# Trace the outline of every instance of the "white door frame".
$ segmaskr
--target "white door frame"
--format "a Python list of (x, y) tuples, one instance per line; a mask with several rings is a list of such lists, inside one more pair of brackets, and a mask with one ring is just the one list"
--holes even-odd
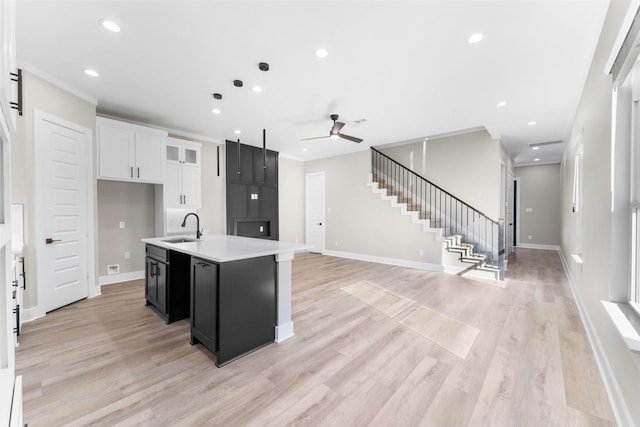
[(514, 212), (516, 225), (515, 230), (515, 244), (516, 248), (521, 242), (520, 237), (520, 200), (521, 194), (520, 181), (520, 177), (514, 177), (514, 190), (516, 194), (515, 197), (515, 204), (513, 208)]
[[(85, 177), (87, 184), (86, 210), (87, 214), (86, 222), (87, 230), (87, 275), (88, 299), (100, 295), (100, 287), (96, 281), (95, 274), (95, 231), (94, 218), (95, 183), (93, 160), (94, 156), (93, 131), (90, 129), (39, 110), (34, 110), (34, 143), (35, 171), (37, 175), (37, 165), (48, 161), (39, 147), (44, 131), (44, 123), (48, 122), (74, 130), (85, 135), (87, 139)], [(40, 187), (37, 177), (34, 181), (34, 237), (37, 243), (45, 240), (44, 226), (46, 219), (45, 210), (42, 206), (45, 198), (43, 193), (44, 189)], [(39, 253), (37, 244), (34, 244), (36, 270), (37, 306), (33, 308), (34, 314), (33, 318), (42, 317), (47, 313), (43, 304), (45, 292), (37, 277), (44, 277), (43, 263), (38, 262)]]
[(326, 247), (326, 239), (325, 228), (326, 224), (325, 211), (325, 207), (326, 195), (324, 190), (326, 189), (325, 184), (325, 171), (315, 172), (305, 174), (305, 243), (310, 245), (309, 230), (308, 205), (307, 199), (308, 197), (307, 185), (308, 177), (313, 176), (321, 176), (323, 185), (323, 196), (321, 204), (322, 212), (322, 224), (321, 228), (322, 240), (322, 248), (318, 248), (318, 253), (324, 254)]
[[(511, 254), (513, 251), (515, 236), (516, 231), (514, 226), (515, 220), (514, 192), (515, 190), (515, 176), (511, 170), (507, 170), (507, 176), (506, 207), (506, 213), (509, 218), (505, 218), (505, 227), (509, 227), (511, 229), (511, 233), (506, 233), (508, 240), (506, 243), (506, 249), (509, 249), (506, 253), (507, 256)], [(510, 186), (511, 190), (512, 191), (508, 191)]]

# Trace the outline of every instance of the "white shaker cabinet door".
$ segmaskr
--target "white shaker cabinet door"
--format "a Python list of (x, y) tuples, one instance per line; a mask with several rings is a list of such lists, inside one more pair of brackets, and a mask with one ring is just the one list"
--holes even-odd
[(197, 208), (201, 207), (201, 203), (200, 199), (201, 193), (201, 184), (200, 167), (196, 166), (190, 166), (186, 163), (182, 165), (182, 186), (184, 206)]
[(135, 154), (136, 164), (134, 173), (136, 179), (146, 182), (159, 183), (163, 183), (164, 179), (163, 168), (165, 155), (163, 149), (164, 138), (160, 136), (136, 132), (135, 137)]
[(166, 208), (178, 208), (183, 207), (183, 195), (181, 191), (181, 166), (179, 163), (171, 164), (166, 164), (166, 177), (164, 185), (164, 197)]
[(134, 171), (133, 152), (134, 146), (133, 133), (127, 129), (122, 127), (99, 124), (98, 128), (99, 148), (99, 166), (98, 177), (106, 179), (129, 180), (134, 179)]

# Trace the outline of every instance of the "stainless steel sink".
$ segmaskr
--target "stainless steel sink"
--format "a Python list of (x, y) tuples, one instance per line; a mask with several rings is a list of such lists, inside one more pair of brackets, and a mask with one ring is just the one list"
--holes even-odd
[(187, 238), (182, 237), (178, 238), (174, 238), (166, 239), (162, 240), (163, 242), (173, 244), (190, 242), (194, 242), (197, 241), (196, 239), (192, 238)]

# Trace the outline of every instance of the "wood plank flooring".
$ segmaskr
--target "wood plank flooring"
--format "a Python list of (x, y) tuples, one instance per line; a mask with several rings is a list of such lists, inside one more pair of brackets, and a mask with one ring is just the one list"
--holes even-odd
[[(211, 426), (521, 426), (615, 426), (612, 411), (557, 252), (519, 248), (510, 258), (507, 279), (501, 287), (486, 281), (379, 264), (308, 254), (297, 255), (293, 265), (293, 315), (296, 336), (282, 343), (274, 343), (222, 368), (214, 367), (215, 356), (199, 345), (190, 346), (188, 321), (167, 325), (145, 305), (142, 280), (103, 287), (103, 295), (67, 306), (24, 326), (16, 356), (18, 373), (24, 380), (24, 417), (29, 426), (90, 425)], [(363, 295), (368, 286), (376, 295)]]

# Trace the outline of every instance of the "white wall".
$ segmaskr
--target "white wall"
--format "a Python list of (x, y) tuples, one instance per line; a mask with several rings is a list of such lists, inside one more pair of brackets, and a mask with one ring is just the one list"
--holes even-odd
[[(562, 197), (561, 208), (562, 226), (561, 249), (574, 285), (577, 303), (585, 310), (587, 328), (593, 333), (596, 353), (602, 357), (604, 370), (616, 397), (620, 397), (628, 411), (628, 419), (623, 418), (624, 424), (640, 425), (640, 355), (629, 351), (602, 306), (601, 300), (608, 300), (616, 283), (611, 282), (614, 275), (611, 262), (611, 253), (613, 245), (611, 229), (612, 224), (610, 182), (612, 94), (612, 80), (603, 71), (629, 4), (628, 0), (610, 2), (609, 10), (587, 79), (569, 138), (566, 143), (562, 164)], [(576, 231), (575, 215), (572, 211), (574, 156), (579, 135), (583, 135), (584, 157), (583, 226), (581, 231)], [(580, 266), (570, 258), (575, 248), (576, 233), (581, 233), (584, 264)]]
[(562, 183), (560, 171), (560, 164), (554, 164), (519, 167), (514, 168), (515, 176), (520, 178), (518, 190), (520, 194), (519, 217), (519, 228), (520, 232), (519, 243), (552, 246), (559, 246), (561, 241), (561, 213)]
[(279, 240), (288, 242), (301, 243), (305, 241), (304, 204), (305, 187), (304, 174), (304, 162), (281, 157), (278, 158), (279, 207)]
[[(500, 216), (500, 171), (502, 157), (505, 153), (499, 140), (493, 140), (486, 130), (482, 130), (403, 145), (380, 149), (383, 153), (409, 168), (413, 165), (413, 171), (441, 187), (453, 195), (484, 213), (496, 221)], [(510, 159), (507, 154), (507, 167), (511, 167)]]
[[(225, 147), (223, 143), (219, 145), (214, 143), (203, 142), (201, 149), (201, 208), (196, 210), (201, 222), (201, 227), (207, 230), (212, 234), (226, 234), (226, 218), (225, 161)], [(218, 177), (218, 169), (217, 148), (215, 147), (220, 147), (219, 153), (220, 157), (220, 174)]]
[[(373, 194), (367, 184), (370, 171), (370, 153), (368, 150), (304, 163), (304, 173), (325, 171), (325, 231), (326, 249), (330, 251), (395, 259), (427, 264), (440, 264), (442, 256), (442, 244), (434, 239), (434, 233), (423, 233), (421, 225), (413, 224), (409, 216), (401, 215), (399, 209), (391, 209), (388, 201), (382, 201), (379, 195)], [(418, 255), (421, 248), (424, 255)]]

